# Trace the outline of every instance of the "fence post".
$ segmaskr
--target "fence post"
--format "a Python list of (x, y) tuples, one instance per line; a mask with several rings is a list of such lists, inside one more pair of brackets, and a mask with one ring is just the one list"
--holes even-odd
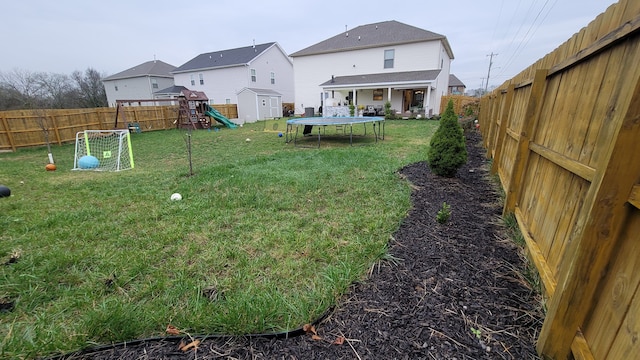
[(546, 87), (546, 78), (548, 73), (548, 69), (538, 69), (535, 74), (530, 95), (526, 107), (522, 128), (520, 132), (516, 153), (514, 157), (514, 163), (507, 189), (505, 190), (506, 195), (503, 214), (507, 214), (513, 212), (520, 193), (522, 188), (524, 173), (528, 163), (530, 151), (529, 146), (531, 138), (534, 134), (538, 125), (540, 112), (543, 104), (542, 100)]
[(501, 159), (502, 155), (502, 151), (504, 139), (506, 135), (506, 130), (509, 124), (511, 107), (514, 95), (515, 89), (515, 85), (510, 83), (506, 91), (505, 99), (504, 104), (500, 118), (500, 125), (497, 136), (495, 149), (493, 163), (492, 161), (491, 173), (494, 174), (498, 171), (498, 165)]
[(46, 115), (51, 119), (52, 128), (53, 127), (56, 138), (56, 141), (59, 146), (63, 145), (62, 144), (62, 141), (60, 135), (56, 120), (56, 118), (54, 115), (48, 114), (50, 115)]
[(16, 151), (16, 147), (9, 124), (5, 116), (4, 115), (0, 115), (2, 120), (2, 123), (5, 129), (8, 141), (11, 148), (14, 153)]
[(606, 146), (606, 135), (597, 140), (608, 153), (604, 158), (608, 160), (605, 166), (598, 167), (594, 179), (587, 192), (582, 210), (558, 273), (562, 274), (554, 295), (550, 300), (549, 307), (541, 332), (537, 347), (539, 353), (554, 359), (565, 359), (569, 356), (572, 342), (579, 328), (583, 323), (592, 307), (593, 297), (610, 264), (612, 251), (616, 248), (622, 226), (631, 211), (627, 201), (640, 173), (640, 127), (639, 115), (640, 113), (640, 78), (638, 78), (628, 107), (616, 134), (613, 146)]

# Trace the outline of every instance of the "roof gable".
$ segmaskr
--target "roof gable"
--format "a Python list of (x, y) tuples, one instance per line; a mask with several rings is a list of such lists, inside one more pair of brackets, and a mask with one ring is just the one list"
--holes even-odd
[(449, 87), (455, 86), (459, 86), (466, 87), (466, 85), (459, 79), (453, 74), (450, 74), (449, 77)]
[(409, 43), (442, 40), (451, 58), (453, 58), (453, 54), (445, 36), (393, 20), (359, 26), (289, 55), (293, 57), (311, 55), (369, 48), (402, 44)]
[(173, 78), (171, 71), (175, 69), (175, 66), (169, 64), (158, 60), (154, 60), (152, 61), (148, 61), (123, 71), (107, 77), (103, 78), (103, 81), (115, 80), (120, 79), (139, 77), (150, 76)]
[(200, 54), (174, 70), (172, 73), (178, 73), (223, 67), (237, 66), (247, 64), (264, 52), (276, 44), (274, 41), (269, 43), (255, 45), (239, 48), (223, 50)]
[(278, 92), (274, 90), (269, 89), (265, 89), (253, 88), (245, 87), (236, 94), (238, 94), (249, 91), (254, 93), (257, 95), (277, 96), (281, 96), (282, 95)]

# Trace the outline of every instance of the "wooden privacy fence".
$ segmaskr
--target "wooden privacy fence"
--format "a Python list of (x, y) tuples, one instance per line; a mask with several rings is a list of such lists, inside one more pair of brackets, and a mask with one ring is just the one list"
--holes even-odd
[(440, 114), (444, 113), (448, 104), (449, 100), (452, 100), (455, 114), (460, 115), (465, 115), (464, 110), (465, 106), (472, 106), (473, 110), (478, 106), (473, 106), (478, 103), (480, 99), (476, 97), (465, 96), (461, 95), (447, 95), (441, 97)]
[[(75, 141), (76, 132), (88, 130), (115, 129), (116, 108), (91, 108), (89, 109), (44, 109), (5, 111), (0, 112), (0, 151), (14, 151), (19, 148), (46, 145), (45, 133), (44, 128), (48, 130), (50, 143), (59, 145)], [(177, 106), (127, 106), (122, 108), (124, 112), (124, 117), (119, 113), (117, 128), (126, 129), (128, 123), (137, 123), (141, 131), (150, 131), (176, 128), (175, 120), (177, 120), (178, 112)], [(232, 119), (237, 118), (237, 108), (235, 104), (211, 105), (226, 117)]]
[(638, 359), (640, 352), (640, 14), (640, 0), (620, 0), (562, 45), (482, 99), (479, 121), (488, 156), (493, 158), (492, 171), (498, 174), (506, 195), (504, 213), (514, 213), (526, 242), (528, 252), (539, 272), (544, 286), (548, 309), (536, 348), (542, 356), (554, 359), (567, 359), (572, 355), (577, 359)]

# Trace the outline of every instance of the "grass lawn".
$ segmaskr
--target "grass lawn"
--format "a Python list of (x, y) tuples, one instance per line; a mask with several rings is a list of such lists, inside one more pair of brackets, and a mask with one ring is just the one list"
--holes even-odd
[[(191, 134), (194, 176), (189, 176), (185, 131), (171, 130), (131, 134), (136, 168), (120, 172), (72, 171), (74, 144), (52, 147), (58, 170), (46, 173), (47, 147), (0, 154), (0, 183), (9, 187), (13, 196), (0, 199), (0, 303), (15, 303), (13, 310), (0, 312), (0, 358), (31, 358), (75, 350), (86, 346), (163, 335), (168, 323), (192, 334), (217, 333), (234, 334), (257, 333), (294, 329), (319, 317), (355, 281), (364, 277), (373, 264), (386, 255), (386, 244), (410, 207), (410, 186), (395, 172), (404, 165), (426, 159), (428, 141), (439, 123), (424, 121), (387, 121), (385, 139), (374, 144), (370, 136), (356, 140), (370, 144), (350, 147), (347, 139), (323, 140), (320, 149), (295, 147), (273, 132), (263, 132), (263, 123), (249, 124), (235, 130), (195, 131)], [(182, 193), (183, 201), (169, 201), (173, 192)]]

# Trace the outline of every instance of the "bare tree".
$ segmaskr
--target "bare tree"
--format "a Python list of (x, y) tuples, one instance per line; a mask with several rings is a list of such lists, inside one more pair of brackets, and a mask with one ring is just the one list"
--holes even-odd
[(83, 73), (79, 71), (74, 71), (72, 75), (73, 80), (75, 80), (79, 91), (78, 95), (83, 107), (107, 107), (108, 105), (105, 89), (100, 78), (104, 77), (96, 70), (92, 68), (89, 68)]
[(70, 76), (62, 74), (39, 72), (31, 72), (24, 70), (16, 69), (8, 73), (0, 73), (0, 110), (50, 108), (108, 107), (105, 89), (101, 81), (101, 73), (89, 67), (85, 72), (76, 71)]
[(15, 69), (9, 73), (0, 73), (0, 86), (3, 89), (2, 94), (8, 96), (6, 103), (17, 109), (24, 108), (28, 109), (33, 108), (33, 104), (39, 96), (38, 92), (39, 88), (36, 83), (34, 74), (25, 70)]

